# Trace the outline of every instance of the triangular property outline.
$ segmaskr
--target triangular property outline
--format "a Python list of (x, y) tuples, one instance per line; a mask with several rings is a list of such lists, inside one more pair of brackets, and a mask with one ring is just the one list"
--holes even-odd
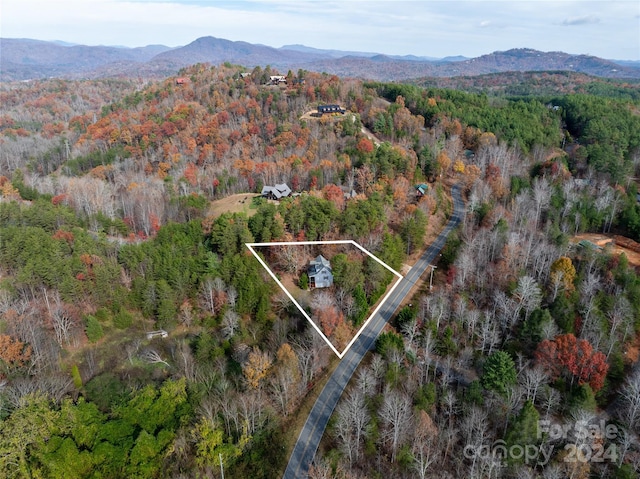
[[(353, 240), (334, 240), (330, 241), (299, 241), (279, 242), (245, 243), (247, 247), (276, 283), (325, 341), (335, 354), (336, 354), (341, 360), (367, 326), (398, 285), (403, 278), (403, 276), (378, 258), (366, 249)], [(350, 244), (351, 244), (366, 254), (392, 273), (398, 278), (384, 297), (379, 302), (377, 306), (351, 340), (346, 346), (340, 353), (287, 289), (280, 281), (271, 269), (257, 253), (254, 247), (287, 246), (314, 245), (349, 244)]]

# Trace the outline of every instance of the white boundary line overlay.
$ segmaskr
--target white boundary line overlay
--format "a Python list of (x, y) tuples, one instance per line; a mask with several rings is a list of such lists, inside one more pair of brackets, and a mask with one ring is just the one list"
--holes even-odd
[[(244, 243), (247, 247), (272, 278), (298, 309), (325, 341), (332, 350), (341, 360), (379, 310), (393, 292), (403, 278), (403, 276), (353, 240), (333, 240), (331, 241), (301, 241), (279, 242), (251, 243)], [(258, 254), (254, 247), (288, 246), (317, 245), (332, 245), (344, 244), (349, 244), (354, 246), (376, 261), (398, 278), (386, 295), (382, 299), (378, 301), (378, 305), (347, 345), (342, 352), (339, 352), (327, 337), (315, 323), (287, 289), (280, 281), (271, 269)]]

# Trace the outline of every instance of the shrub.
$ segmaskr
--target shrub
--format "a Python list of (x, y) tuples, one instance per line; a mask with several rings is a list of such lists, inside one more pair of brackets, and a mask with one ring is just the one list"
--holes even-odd
[(99, 321), (95, 316), (90, 315), (85, 318), (85, 331), (88, 338), (90, 342), (94, 343), (103, 337), (104, 333), (102, 326)]
[(131, 314), (126, 310), (122, 309), (113, 317), (114, 326), (119, 329), (126, 329), (131, 326), (133, 322), (133, 318)]

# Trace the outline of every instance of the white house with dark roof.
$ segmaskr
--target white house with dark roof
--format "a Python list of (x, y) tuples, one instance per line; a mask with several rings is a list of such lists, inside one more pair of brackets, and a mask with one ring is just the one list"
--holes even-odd
[(320, 255), (310, 262), (307, 270), (307, 274), (309, 279), (309, 286), (312, 288), (325, 288), (333, 285), (333, 277), (331, 265), (329, 261), (321, 255)]
[(270, 83), (273, 85), (285, 84), (287, 83), (286, 76), (282, 75), (274, 75), (270, 76)]

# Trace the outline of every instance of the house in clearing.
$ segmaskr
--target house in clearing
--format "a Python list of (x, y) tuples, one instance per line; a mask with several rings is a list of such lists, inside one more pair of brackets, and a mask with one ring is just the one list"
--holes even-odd
[(282, 198), (287, 197), (291, 195), (292, 191), (286, 183), (281, 184), (277, 184), (273, 186), (265, 186), (262, 188), (261, 195), (269, 199), (275, 200), (279, 200)]
[(329, 261), (321, 255), (319, 255), (309, 263), (307, 270), (307, 275), (309, 279), (309, 284), (310, 288), (325, 288), (333, 285), (333, 277), (331, 265)]
[(319, 105), (317, 108), (317, 115), (321, 116), (325, 114), (328, 114), (337, 113), (343, 114), (347, 111), (339, 106), (341, 105), (333, 104), (329, 104), (327, 105)]

